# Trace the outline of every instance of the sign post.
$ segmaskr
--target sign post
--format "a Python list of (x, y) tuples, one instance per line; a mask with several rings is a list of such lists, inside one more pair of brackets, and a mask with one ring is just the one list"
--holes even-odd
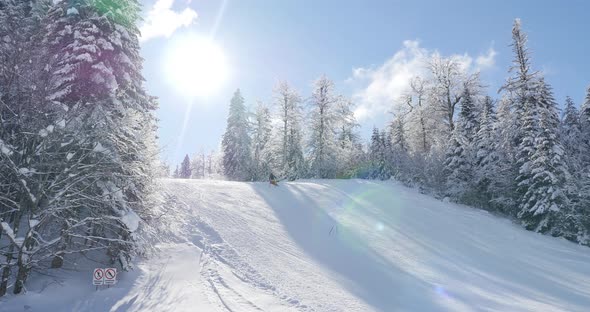
[(93, 272), (93, 280), (92, 282), (96, 287), (97, 290), (99, 288), (97, 287), (104, 284), (105, 271), (101, 268), (95, 268)]
[(104, 284), (107, 285), (114, 285), (116, 282), (117, 271), (116, 268), (107, 268), (104, 270), (105, 272), (104, 276), (105, 274)]

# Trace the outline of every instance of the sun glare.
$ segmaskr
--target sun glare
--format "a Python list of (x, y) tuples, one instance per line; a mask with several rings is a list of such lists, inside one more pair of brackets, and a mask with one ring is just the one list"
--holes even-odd
[(185, 96), (192, 97), (201, 97), (210, 95), (214, 93), (222, 86), (226, 79), (228, 74), (228, 69), (225, 57), (223, 51), (216, 43), (209, 39), (193, 35), (175, 39), (169, 46), (165, 58), (164, 67), (165, 77), (167, 81), (176, 91)]

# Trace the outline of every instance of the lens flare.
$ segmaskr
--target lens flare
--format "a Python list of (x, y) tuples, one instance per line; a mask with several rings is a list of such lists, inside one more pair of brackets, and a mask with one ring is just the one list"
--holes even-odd
[(191, 34), (180, 36), (173, 39), (168, 48), (165, 56), (164, 69), (165, 77), (168, 83), (179, 93), (190, 98), (210, 96), (219, 90), (228, 77), (228, 68), (225, 56), (222, 49), (212, 40), (208, 38)]

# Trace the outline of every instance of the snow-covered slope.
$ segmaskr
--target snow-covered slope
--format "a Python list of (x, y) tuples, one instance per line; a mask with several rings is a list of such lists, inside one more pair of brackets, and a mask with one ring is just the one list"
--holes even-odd
[[(283, 183), (278, 187), (269, 187), (267, 183), (248, 183), (190, 180), (165, 180), (165, 191), (171, 194), (162, 222), (173, 242), (159, 246), (161, 255), (141, 262), (135, 272), (122, 274), (122, 283), (111, 289), (95, 292), (88, 283), (67, 282), (64, 286), (49, 286), (40, 294), (32, 293), (0, 303), (0, 310), (21, 311), (26, 304), (29, 311), (59, 310), (126, 311), (305, 311), (588, 311), (590, 304), (590, 249), (561, 240), (525, 231), (509, 221), (472, 208), (441, 202), (395, 183), (354, 180), (303, 181)], [(91, 290), (65, 294), (69, 285), (83, 285)], [(47, 303), (48, 298), (61, 297), (61, 301)]]

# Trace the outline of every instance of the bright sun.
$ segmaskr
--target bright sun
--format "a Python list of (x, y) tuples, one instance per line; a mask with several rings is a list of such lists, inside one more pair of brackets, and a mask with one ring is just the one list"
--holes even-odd
[(226, 79), (228, 74), (228, 67), (222, 49), (211, 40), (206, 38), (193, 35), (189, 35), (176, 39), (169, 45), (164, 64), (164, 71), (167, 80), (175, 90), (183, 95), (191, 97), (202, 97), (210, 95), (214, 93), (222, 86)]

